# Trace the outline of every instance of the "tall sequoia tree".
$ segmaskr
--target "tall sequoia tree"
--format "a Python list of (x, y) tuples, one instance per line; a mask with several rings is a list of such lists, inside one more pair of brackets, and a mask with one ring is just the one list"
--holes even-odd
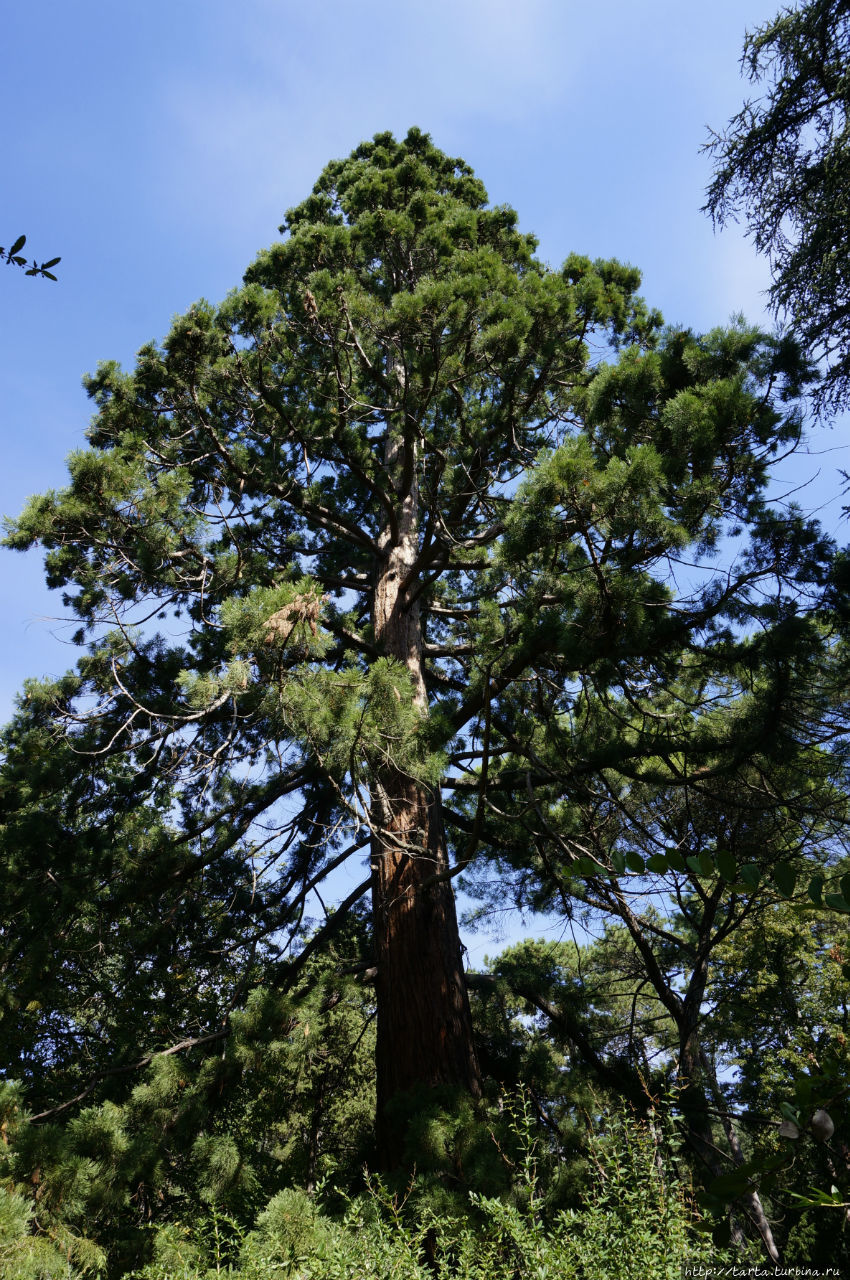
[[(793, 347), (741, 327), (703, 337), (667, 330), (636, 296), (636, 270), (572, 256), (559, 271), (542, 265), (510, 208), (491, 208), (473, 172), (413, 130), (401, 144), (385, 133), (325, 169), (309, 198), (287, 214), (281, 242), (261, 254), (222, 307), (200, 303), (176, 320), (163, 345), (142, 348), (132, 374), (107, 363), (87, 383), (97, 408), (86, 449), (71, 456), (69, 488), (33, 499), (6, 539), (12, 547), (46, 546), (48, 578), (78, 615), (84, 653), (75, 676), (29, 688), (8, 743), (5, 846), (22, 919), (83, 884), (84, 834), (153, 802), (163, 820), (109, 869), (110, 843), (98, 840), (97, 890), (129, 874), (159, 920), (178, 922), (213, 882), (221, 906), (209, 927), (209, 952), (250, 959), (299, 936), (311, 900), (332, 872), (369, 849), (370, 876), (349, 890), (297, 958), (269, 963), (272, 981), (286, 982), (371, 887), (378, 1015), (377, 1056), (379, 1139), (388, 1164), (400, 1158), (400, 1132), (387, 1118), (388, 1101), (422, 1085), (480, 1091), (452, 887), (509, 796), (534, 807), (537, 787), (550, 803), (552, 776), (540, 747), (555, 728), (572, 778), (627, 761), (647, 761), (672, 748), (676, 717), (608, 714), (606, 692), (647, 704), (699, 653), (694, 698), (729, 658), (761, 583), (771, 591), (775, 616), (758, 624), (778, 636), (800, 597), (828, 591), (827, 553), (797, 522), (793, 538), (763, 501), (770, 458), (800, 437), (794, 396), (805, 372)], [(25, 755), (84, 761), (88, 778), (66, 820), (26, 788)], [(670, 565), (684, 553), (707, 562), (727, 528), (753, 530), (739, 563), (677, 589)], [(37, 857), (20, 856), (34, 811), (55, 816)], [(774, 702), (752, 700), (747, 733), (757, 735)], [(235, 861), (244, 869), (230, 902), (218, 883)], [(197, 965), (205, 927), (194, 915), (191, 961)], [(594, 690), (593, 712), (580, 714), (581, 690)]]

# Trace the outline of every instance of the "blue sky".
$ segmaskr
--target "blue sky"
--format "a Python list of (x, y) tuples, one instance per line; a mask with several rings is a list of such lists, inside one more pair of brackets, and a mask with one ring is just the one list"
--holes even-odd
[[(41, 260), (62, 254), (56, 284), (0, 268), (0, 424), (3, 442), (0, 512), (17, 514), (28, 494), (63, 482), (66, 453), (81, 445), (90, 411), (79, 378), (105, 357), (131, 363), (138, 346), (166, 331), (170, 318), (202, 295), (217, 301), (236, 283), (257, 249), (273, 240), (285, 209), (305, 196), (324, 164), (380, 129), (426, 128), (444, 150), (465, 157), (484, 179), (493, 201), (515, 205), (523, 227), (539, 235), (541, 257), (555, 265), (571, 250), (630, 261), (644, 270), (644, 295), (672, 321), (707, 329), (738, 311), (759, 319), (768, 271), (736, 229), (716, 235), (700, 210), (710, 162), (698, 153), (709, 123), (720, 128), (745, 96), (737, 64), (744, 30), (770, 17), (778, 0), (718, 0), (708, 8), (681, 0), (602, 0), (580, 5), (570, 0), (466, 0), (315, 0), (311, 8), (285, 0), (147, 0), (33, 0), (4, 19), (2, 245), (25, 231), (29, 250)], [(0, 552), (0, 713), (5, 720), (24, 676), (59, 672), (74, 661), (60, 622), (61, 603), (43, 589), (39, 556)], [(836, 467), (849, 465), (846, 450), (821, 458), (826, 494), (837, 493)], [(833, 429), (823, 447), (839, 451), (842, 437)]]

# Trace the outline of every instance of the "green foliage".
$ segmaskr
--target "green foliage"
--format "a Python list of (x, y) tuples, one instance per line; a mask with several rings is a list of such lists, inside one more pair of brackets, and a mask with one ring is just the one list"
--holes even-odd
[[(0, 1182), (0, 1274), (12, 1280), (81, 1280), (85, 1277), (103, 1274), (106, 1258), (104, 1250), (69, 1221), (74, 1214), (56, 1213), (42, 1200), (40, 1170), (31, 1178), (36, 1190), (34, 1198), (8, 1182)], [(0, 1087), (0, 1111), (4, 1143), (8, 1144), (16, 1126), (10, 1122), (16, 1109), (14, 1090), (4, 1083)]]
[(23, 235), (19, 235), (7, 250), (0, 246), (0, 260), (4, 261), (9, 265), (15, 265), (24, 269), (27, 276), (40, 276), (54, 281), (58, 278), (53, 274), (51, 268), (55, 267), (62, 259), (57, 257), (39, 264), (34, 259), (30, 264), (21, 252), (25, 245), (27, 237)]
[[(174, 828), (167, 815), (174, 798), (167, 779), (159, 779), (146, 803), (139, 802), (139, 779), (117, 759), (101, 768), (81, 755), (81, 742), (58, 738), (49, 724), (57, 703), (67, 696), (62, 682), (28, 685), (19, 719), (5, 736), (6, 759), (1, 785), (4, 812), (0, 835), (4, 874), (2, 885), (3, 923), (0, 927), (0, 1061), (5, 1074), (25, 1077), (33, 1110), (51, 1107), (82, 1090), (99, 1071), (132, 1064), (175, 1042), (218, 1026), (237, 983), (249, 945), (229, 951), (234, 931), (248, 935), (263, 919), (263, 905), (240, 858), (225, 854), (205, 871), (202, 884), (194, 883), (195, 853), (174, 840)], [(120, 1090), (126, 1078), (120, 1073), (104, 1078)]]
[(300, 998), (284, 999), (260, 988), (251, 993), (224, 1041), (155, 1059), (119, 1104), (107, 1102), (80, 1110), (69, 1122), (29, 1124), (20, 1087), (2, 1085), (0, 1119), (8, 1146), (0, 1148), (0, 1179), (9, 1176), (20, 1194), (35, 1194), (39, 1224), (61, 1240), (84, 1234), (109, 1253), (111, 1272), (119, 1273), (153, 1246), (149, 1223), (163, 1226), (162, 1250), (182, 1249), (186, 1237), (175, 1224), (217, 1215), (232, 1219), (243, 1233), (273, 1188), (337, 1177), (346, 1185), (357, 1184), (361, 1163), (370, 1157), (375, 1088), (371, 1063), (373, 1028), (367, 993), (353, 979), (341, 980), (326, 962), (308, 973)]
[(539, 1215), (540, 1203), (535, 1194), (533, 1166), (526, 1168), (526, 1181), (530, 1191), (527, 1209), (521, 1213), (513, 1212), (501, 1202), (489, 1201), (486, 1209), (495, 1238), (514, 1252), (513, 1263), (519, 1274), (530, 1278), (560, 1276), (585, 1280), (614, 1271), (628, 1256), (629, 1264), (642, 1274), (672, 1278), (680, 1274), (682, 1260), (699, 1252), (693, 1211), (689, 1204), (688, 1190), (673, 1180), (666, 1182), (659, 1174), (657, 1160), (660, 1131), (646, 1124), (626, 1123), (615, 1114), (593, 1118), (600, 1127), (589, 1148), (595, 1170), (583, 1209), (563, 1211), (549, 1228)]
[(442, 777), (446, 761), (442, 753), (425, 753), (422, 714), (413, 702), (409, 673), (395, 659), (379, 658), (364, 673), (352, 664), (339, 671), (305, 672), (303, 680), (292, 680), (280, 689), (276, 711), (293, 733), (306, 740), (325, 768), (336, 775), (348, 773), (352, 781), (359, 781), (383, 768), (392, 768), (433, 787)]
[[(828, 575), (835, 549), (800, 517), (777, 517), (764, 502), (770, 461), (799, 437), (797, 395), (809, 374), (797, 348), (740, 323), (705, 335), (667, 329), (638, 296), (635, 268), (571, 256), (558, 271), (545, 268), (510, 208), (491, 208), (473, 172), (414, 129), (402, 142), (382, 133), (324, 171), (309, 198), (287, 215), (281, 241), (262, 253), (222, 307), (200, 302), (176, 320), (162, 344), (144, 346), (131, 373), (107, 362), (87, 384), (96, 410), (87, 448), (72, 454), (68, 487), (33, 499), (7, 535), (10, 547), (45, 546), (49, 584), (63, 588), (89, 642), (77, 676), (28, 695), (8, 747), (13, 771), (37, 729), (41, 752), (63, 740), (93, 761), (84, 825), (74, 836), (76, 865), (86, 867), (83, 844), (105, 819), (121, 826), (148, 801), (163, 815), (156, 867), (125, 859), (119, 874), (140, 903), (176, 876), (197, 903), (201, 877), (251, 884), (252, 922), (240, 910), (218, 923), (234, 937), (256, 939), (299, 918), (305, 885), (331, 865), (353, 826), (362, 832), (363, 793), (391, 769), (450, 796), (459, 767), (486, 781), (495, 798), (542, 752), (564, 775), (673, 759), (693, 738), (701, 699), (741, 697), (737, 724), (705, 716), (700, 726), (733, 751), (775, 734), (776, 684), (751, 679), (756, 668), (784, 670), (807, 647), (816, 666), (829, 641), (807, 629), (808, 613), (837, 596)], [(399, 541), (400, 484), (418, 509), (413, 597), (420, 634), (400, 658), (375, 646), (375, 588), (387, 546)], [(736, 529), (744, 540), (740, 570), (723, 586), (707, 558)], [(16, 812), (64, 805), (69, 772), (41, 779)], [(690, 595), (675, 591), (669, 558), (699, 558), (706, 575)], [(460, 855), (466, 840), (461, 803), (446, 807), (448, 845)], [(175, 904), (158, 898), (151, 915), (167, 919)], [(33, 893), (44, 886), (49, 866), (29, 877)], [(270, 850), (258, 884), (255, 849)], [(688, 688), (670, 684), (686, 668)]]
[[(353, 1280), (366, 1275), (382, 1280), (425, 1280), (437, 1270), (444, 1280), (589, 1280), (610, 1271), (627, 1257), (648, 1276), (678, 1277), (683, 1259), (701, 1256), (700, 1236), (686, 1186), (659, 1176), (657, 1158), (661, 1132), (614, 1114), (597, 1117), (598, 1131), (591, 1144), (595, 1173), (583, 1208), (549, 1215), (540, 1192), (535, 1149), (528, 1118), (521, 1104), (512, 1119), (520, 1142), (513, 1192), (504, 1198), (473, 1195), (466, 1215), (424, 1209), (413, 1182), (404, 1191), (392, 1192), (378, 1179), (371, 1179), (367, 1194), (353, 1201), (337, 1220), (319, 1213), (314, 1203), (295, 1190), (279, 1193), (259, 1216), (256, 1229), (243, 1238), (240, 1266), (232, 1273), (242, 1280), (293, 1280), (296, 1276), (319, 1280)], [(164, 1232), (156, 1260), (139, 1274), (139, 1280), (200, 1280), (224, 1260), (208, 1221), (192, 1232), (196, 1245), (180, 1241), (176, 1252), (173, 1231)], [(202, 1251), (196, 1262), (189, 1253), (193, 1247)]]
[[(755, 1120), (751, 1130), (751, 1177), (759, 1183), (787, 1233), (789, 1258), (808, 1238), (811, 1260), (823, 1266), (847, 1263), (844, 1237), (828, 1239), (828, 1216), (817, 1231), (807, 1204), (843, 1203), (850, 1191), (839, 1145), (816, 1140), (810, 1128), (813, 1114), (826, 1107), (838, 1133), (846, 1133), (850, 1117), (847, 1089), (848, 1059), (845, 1012), (850, 992), (844, 960), (850, 946), (850, 932), (843, 916), (789, 903), (777, 903), (755, 919), (746, 922), (720, 946), (716, 954), (708, 995), (712, 1007), (705, 1032), (725, 1062), (736, 1069), (735, 1084), (726, 1088), (733, 1104)], [(780, 1121), (792, 1121), (798, 1136), (779, 1138)]]
[(257, 1245), (268, 1253), (274, 1253), (283, 1258), (292, 1255), (293, 1259), (305, 1256), (308, 1252), (320, 1250), (328, 1234), (328, 1226), (322, 1221), (315, 1201), (299, 1188), (287, 1188), (276, 1195), (258, 1217), (256, 1229), (247, 1246), (248, 1254)]
[[(691, 1230), (684, 1192), (670, 1172), (691, 1156), (660, 1156), (650, 1113), (677, 1074), (676, 1110), (697, 1161), (714, 1151), (713, 1092), (724, 1102), (710, 1054), (746, 1046), (748, 1031), (719, 988), (735, 938), (765, 1009), (780, 996), (756, 937), (825, 903), (840, 920), (847, 900), (839, 847), (845, 826), (849, 615), (843, 561), (815, 521), (770, 501), (770, 466), (801, 434), (800, 399), (812, 372), (795, 344), (738, 322), (703, 335), (667, 328), (637, 295), (639, 275), (619, 262), (570, 257), (557, 271), (535, 258), (535, 242), (509, 208), (490, 208), (481, 182), (418, 130), (365, 143), (330, 166), (221, 307), (203, 301), (176, 318), (162, 343), (148, 343), (130, 373), (105, 363), (86, 384), (96, 413), (65, 487), (30, 502), (9, 529), (8, 546), (43, 545), (49, 582), (77, 615), (77, 669), (58, 680), (29, 683), (3, 740), (0, 852), (0, 1070), (21, 1075), (15, 1138), (2, 1153), (4, 1178), (37, 1205), (37, 1231), (86, 1230), (117, 1275), (147, 1267), (150, 1276), (240, 1266), (263, 1275), (297, 1268), (303, 1251), (330, 1275), (421, 1275), (442, 1248), (445, 1275), (600, 1274), (619, 1248), (657, 1275), (671, 1265), (664, 1232), (684, 1242)], [(524, 944), (470, 979), (486, 1077), (480, 1103), (469, 1025), (457, 1015), (463, 985), (450, 885), (458, 872), (485, 907), (554, 910), (597, 933), (586, 946)], [(382, 1077), (377, 1094), (404, 1116), (403, 1168), (358, 1200), (363, 1164), (373, 1164), (374, 1056)], [(586, 1140), (609, 1100), (625, 1094), (645, 1118), (628, 1154), (614, 1122)], [(498, 1110), (501, 1088), (526, 1087), (539, 1131), (532, 1140), (509, 1110)], [(393, 1042), (392, 1021), (414, 1010), (427, 1032), (417, 1046)], [(359, 865), (368, 846), (376, 908), (370, 929), (356, 909), (370, 882)], [(844, 1000), (813, 962), (803, 967), (811, 994)], [(782, 1081), (741, 1079), (756, 1100), (780, 1098)], [(398, 1061), (410, 1065), (405, 1086), (382, 1088)], [(773, 1156), (745, 1134), (745, 1159)], [(427, 966), (410, 937), (436, 941)], [(399, 864), (381, 901), (381, 870)], [(582, 1181), (596, 1164), (592, 1204)]]
[(713, 134), (707, 148), (716, 160), (716, 171), (708, 192), (707, 209), (719, 225), (742, 216), (758, 250), (767, 255), (772, 270), (771, 301), (777, 313), (788, 318), (808, 347), (826, 360), (826, 374), (816, 396), (823, 407), (835, 410), (845, 403), (850, 385), (850, 332), (846, 304), (850, 272), (844, 229), (850, 204), (850, 130), (846, 111), (850, 86), (850, 10), (844, 0), (807, 0), (781, 9), (774, 18), (746, 35), (741, 65), (750, 82), (762, 88), (762, 95), (746, 103), (721, 134)]
[(0, 1267), (4, 1275), (14, 1280), (76, 1280), (84, 1274), (84, 1270), (72, 1265), (71, 1256), (61, 1248), (58, 1242), (44, 1235), (32, 1235), (30, 1229), (34, 1213), (32, 1205), (21, 1195), (0, 1185)]

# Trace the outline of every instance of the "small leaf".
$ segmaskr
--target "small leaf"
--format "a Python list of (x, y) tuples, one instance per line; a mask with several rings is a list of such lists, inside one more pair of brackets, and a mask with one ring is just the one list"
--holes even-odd
[(715, 866), (713, 858), (707, 851), (702, 851), (699, 856), (699, 861), (703, 877), (709, 877), (713, 875), (715, 871)]
[(59, 280), (53, 273), (47, 270), (42, 269), (41, 274), (46, 278), (55, 281)]
[(20, 251), (24, 246), (26, 242), (26, 236), (21, 234), (11, 247), (8, 254), (12, 257), (20, 252)]
[(845, 875), (841, 877), (840, 886), (841, 893), (846, 901), (850, 902), (850, 875)]
[(688, 856), (686, 859), (686, 863), (688, 867), (695, 875), (700, 876), (701, 874), (701, 866), (697, 858), (693, 856)]
[(686, 863), (685, 859), (678, 849), (671, 847), (666, 852), (666, 860), (669, 867), (673, 870), (679, 872), (684, 872), (686, 869)]
[(748, 863), (739, 869), (739, 875), (742, 882), (754, 889), (758, 887), (761, 877), (758, 867), (753, 863)]
[(795, 1093), (800, 1101), (800, 1106), (805, 1109), (812, 1096), (813, 1086), (811, 1078), (805, 1074), (796, 1079), (794, 1086)]
[(737, 1171), (719, 1176), (710, 1183), (709, 1190), (713, 1195), (724, 1198), (738, 1196), (749, 1188), (749, 1176), (740, 1170)]
[(804, 1195), (794, 1192), (787, 1192), (791, 1197), (796, 1200), (802, 1205), (809, 1207), (833, 1206), (840, 1201), (840, 1192), (836, 1196), (821, 1190), (810, 1190), (808, 1194)]
[(611, 852), (611, 863), (614, 869), (618, 874), (622, 874), (625, 870), (625, 856), (620, 850), (616, 849)]
[(715, 1246), (719, 1248), (724, 1248), (729, 1245), (731, 1238), (731, 1223), (728, 1218), (715, 1225), (712, 1231), (712, 1240)]
[(819, 906), (823, 905), (823, 888), (824, 884), (823, 877), (819, 876), (813, 876), (810, 881), (807, 888), (808, 896), (815, 904)]
[(828, 1112), (822, 1108), (818, 1108), (814, 1113), (810, 1121), (810, 1128), (814, 1137), (819, 1142), (828, 1142), (832, 1137), (835, 1131), (835, 1126), (833, 1121)]
[(779, 1103), (780, 1113), (787, 1119), (795, 1123), (798, 1123), (798, 1115), (797, 1110), (789, 1103), (785, 1101)]
[(668, 869), (668, 858), (660, 854), (652, 854), (647, 860), (647, 868), (652, 871), (661, 874), (665, 873)]
[(646, 865), (643, 858), (636, 852), (631, 851), (625, 855), (625, 863), (629, 870), (638, 874), (642, 874), (645, 870)]
[(57, 257), (50, 260), (43, 264), (42, 265), (42, 270), (48, 269), (55, 266), (61, 261), (61, 257)]
[(780, 1152), (772, 1156), (751, 1161), (749, 1164), (755, 1166), (755, 1171), (759, 1173), (770, 1172), (786, 1167), (786, 1158), (785, 1154)]
[(734, 882), (737, 875), (737, 865), (734, 856), (726, 849), (718, 850), (717, 857), (717, 866), (721, 876), (728, 882)]
[(834, 910), (843, 913), (850, 913), (850, 906), (841, 894), (830, 893), (825, 896), (825, 904)]
[(773, 869), (773, 876), (774, 882), (782, 895), (788, 897), (793, 895), (797, 877), (796, 872), (792, 866), (786, 862), (780, 862)]

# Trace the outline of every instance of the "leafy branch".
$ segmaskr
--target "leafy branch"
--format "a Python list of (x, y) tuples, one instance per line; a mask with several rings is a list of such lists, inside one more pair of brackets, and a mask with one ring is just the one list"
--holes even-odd
[(16, 265), (24, 269), (27, 276), (39, 276), (56, 281), (57, 277), (53, 273), (51, 269), (61, 261), (61, 257), (56, 257), (43, 263), (39, 264), (33, 259), (31, 263), (20, 253), (26, 243), (26, 235), (20, 235), (8, 250), (0, 246), (0, 258), (9, 265)]

